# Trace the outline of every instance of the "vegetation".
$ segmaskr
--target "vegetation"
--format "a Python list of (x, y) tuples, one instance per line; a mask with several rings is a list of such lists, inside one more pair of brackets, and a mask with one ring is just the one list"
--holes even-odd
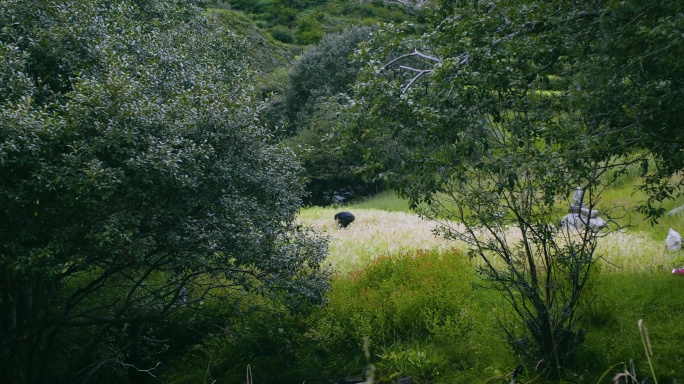
[[(471, 256), (483, 261), (478, 272), (510, 305), (516, 316), (499, 319), (510, 347), (528, 363), (560, 377), (563, 370), (572, 367), (585, 333), (580, 318), (592, 299), (591, 284), (599, 238), (620, 227), (599, 225), (554, 225), (570, 204), (566, 194), (578, 185), (581, 193), (572, 199), (578, 215), (582, 209), (592, 213), (605, 190), (637, 160), (650, 200), (641, 208), (652, 215), (663, 212), (651, 204), (671, 195), (682, 184), (670, 176), (683, 168), (670, 162), (671, 153), (682, 151), (681, 145), (654, 139), (654, 128), (678, 134), (670, 120), (679, 112), (658, 110), (660, 88), (682, 80), (679, 69), (669, 69), (664, 78), (652, 71), (678, 49), (668, 43), (650, 40), (649, 28), (669, 28), (670, 23), (645, 21), (679, 12), (674, 8), (625, 2), (568, 2), (500, 1), (496, 3), (437, 1), (426, 32), (416, 36), (411, 26), (387, 26), (376, 33), (361, 50), (359, 58), (369, 64), (359, 78), (350, 108), (353, 117), (343, 130), (352, 145), (364, 148), (367, 170), (372, 176), (389, 175), (391, 184), (416, 207), (426, 203), (423, 215), (443, 222), (440, 233), (468, 244)], [(630, 30), (634, 39), (618, 53), (613, 50), (618, 38), (606, 30)], [(637, 58), (648, 62), (645, 68), (631, 72), (631, 64)], [(647, 110), (664, 114), (644, 122), (640, 113)], [(623, 56), (625, 50), (631, 51), (631, 61)], [(663, 48), (653, 53), (650, 43)]]
[[(177, 1), (89, 0), (79, 2), (0, 0), (0, 216), (0, 381), (15, 383), (69, 382), (192, 383), (204, 382), (325, 383), (342, 381), (392, 383), (411, 377), (414, 383), (523, 383), (682, 382), (681, 277), (670, 272), (684, 265), (684, 256), (666, 250), (662, 242), (670, 227), (680, 231), (682, 212), (664, 217), (662, 213), (683, 205), (681, 169), (682, 18), (677, 2), (595, 1), (432, 1), (418, 11), (387, 1), (286, 0)], [(586, 209), (598, 209), (609, 224), (601, 229), (558, 227), (576, 185), (583, 187)], [(301, 205), (340, 203), (335, 194), (360, 194), (394, 188), (346, 207)], [(341, 210), (352, 210), (357, 220), (347, 228), (337, 228), (332, 216)], [(424, 21), (386, 25), (379, 21)]]
[[(364, 338), (370, 338), (369, 349), (377, 382), (395, 382), (399, 378), (409, 376), (422, 383), (463, 383), (510, 382), (510, 374), (521, 361), (506, 345), (505, 335), (499, 331), (494, 314), (502, 316), (511, 311), (495, 290), (487, 290), (473, 268), (480, 262), (466, 257), (464, 244), (430, 236), (434, 224), (406, 212), (387, 212), (369, 207), (386, 205), (385, 198), (366, 200), (364, 209), (354, 205), (346, 208), (356, 213), (357, 220), (346, 229), (337, 229), (331, 219), (336, 209), (315, 207), (302, 210), (299, 219), (330, 235), (329, 261), (336, 271), (326, 306), (296, 317), (278, 311), (279, 305), (265, 311), (261, 304), (241, 313), (239, 325), (232, 323), (215, 334), (202, 348), (183, 358), (180, 367), (185, 376), (174, 376), (174, 382), (196, 382), (204, 379), (209, 364), (211, 377), (218, 379), (229, 377), (243, 378), (247, 365), (251, 367), (255, 382), (323, 382), (359, 375), (367, 363), (364, 353)], [(678, 368), (684, 358), (680, 346), (683, 340), (678, 303), (683, 282), (679, 276), (671, 276), (671, 268), (682, 265), (684, 258), (664, 250), (662, 239), (668, 228), (657, 227), (661, 237), (654, 241), (633, 230), (612, 234), (601, 239), (597, 253), (601, 255), (593, 283), (596, 297), (583, 316), (582, 326), (589, 330), (571, 370), (565, 372), (563, 382), (594, 383), (606, 372), (605, 383), (628, 367), (632, 358), (639, 379), (650, 375), (637, 325), (637, 319), (643, 319), (648, 326), (653, 353), (652, 359), (659, 382), (681, 381), (682, 377)], [(467, 311), (468, 331), (436, 338), (420, 324), (421, 316), (407, 316), (446, 307), (455, 317)], [(519, 382), (544, 381), (534, 366), (527, 366)], [(455, 307), (441, 305), (432, 300), (440, 295), (458, 295), (452, 300), (466, 303)], [(464, 329), (445, 327), (443, 333)], [(277, 351), (266, 346), (277, 346)]]
[[(272, 73), (282, 68), (289, 68), (296, 60), (297, 55), (302, 54), (303, 48), (295, 45), (283, 44), (277, 39), (272, 38), (270, 34), (254, 25), (250, 19), (243, 14), (219, 8), (208, 8), (208, 16), (212, 23), (216, 24), (225, 30), (234, 34), (245, 42), (242, 46), (242, 58), (249, 66), (253, 70), (262, 77), (267, 77)], [(253, 80), (258, 81), (257, 77)]]
[(275, 292), (294, 303), (319, 302), (327, 286), (327, 274), (319, 266), (327, 248), (323, 239), (293, 223), (303, 189), (298, 179), (299, 167), (291, 155), (272, 144), (268, 131), (254, 125), (255, 113), (248, 92), (250, 73), (243, 60), (240, 40), (208, 22), (203, 9), (187, 2), (147, 1), (143, 3), (87, 1), (57, 5), (52, 2), (10, 0), (1, 2), (0, 59), (1, 94), (0, 115), (0, 166), (2, 175), (0, 247), (0, 380), (9, 383), (73, 382), (132, 382), (147, 374), (134, 370), (154, 367), (166, 347), (163, 336), (171, 314), (202, 303), (217, 290)]
[[(649, 229), (658, 237), (652, 239), (637, 228), (614, 233), (600, 239), (597, 253), (599, 260), (593, 284), (594, 300), (586, 310), (582, 326), (589, 330), (572, 369), (564, 375), (566, 382), (593, 383), (607, 371), (606, 382), (628, 366), (632, 358), (640, 378), (646, 377), (649, 369), (637, 326), (637, 319), (643, 319), (648, 324), (659, 382), (671, 382), (682, 378), (676, 366), (684, 357), (678, 347), (683, 340), (678, 324), (680, 318), (676, 303), (683, 283), (678, 276), (672, 276), (671, 269), (682, 266), (683, 256), (664, 250), (663, 242), (669, 227), (660, 225)], [(387, 200), (396, 201), (392, 195), (364, 202), (361, 209), (358, 204), (346, 208), (357, 214), (357, 220), (346, 230), (336, 230), (330, 218), (336, 211), (332, 208), (313, 208), (303, 211), (299, 218), (327, 232), (331, 236), (329, 261), (339, 270), (341, 276), (356, 276), (361, 268), (379, 255), (390, 254), (400, 257), (407, 253), (418, 256), (421, 252), (412, 247), (437, 249), (465, 247), (462, 243), (436, 238), (430, 239), (428, 234), (434, 223), (414, 221), (407, 225), (404, 212), (380, 212), (369, 207), (388, 205)], [(462, 351), (473, 348), (469, 353), (477, 356), (476, 360), (459, 365), (457, 359), (449, 360), (453, 353), (440, 352), (430, 358), (436, 361), (451, 361), (432, 382), (453, 383), (485, 382), (496, 379), (508, 383), (504, 376), (511, 373), (520, 360), (505, 347), (505, 335), (499, 331), (493, 313), (504, 314), (508, 310), (495, 291), (480, 289), (484, 283), (474, 274), (469, 278), (476, 288), (473, 293), (470, 313), (478, 327), (472, 331), (472, 339), (468, 341), (460, 340), (458, 344)], [(440, 351), (439, 347), (424, 339), (419, 342), (403, 346), (403, 351), (395, 349), (395, 357), (387, 357), (393, 362), (397, 355), (415, 353), (419, 351)], [(383, 350), (390, 351), (397, 346), (391, 342), (372, 344), (374, 353), (381, 355)], [(533, 367), (525, 367), (522, 383), (537, 377), (541, 373)], [(620, 202), (628, 201), (634, 206), (639, 198), (621, 195)], [(357, 345), (355, 358), (349, 364), (363, 359), (361, 347)], [(637, 212), (632, 212), (632, 221), (641, 221), (646, 218)], [(361, 256), (366, 248), (377, 255)], [(436, 289), (430, 284), (425, 284), (423, 290), (430, 291)], [(611, 205), (616, 201), (606, 200), (602, 204)], [(335, 284), (331, 296), (339, 288)], [(358, 257), (368, 257), (359, 263)], [(684, 203), (681, 199), (671, 204)], [(376, 355), (375, 365), (380, 364)], [(356, 257), (357, 263), (349, 263)]]
[[(297, 156), (305, 170), (305, 179), (308, 196), (306, 202), (312, 204), (323, 204), (330, 203), (335, 195), (344, 190), (360, 195), (378, 191), (379, 183), (366, 181), (357, 170), (363, 166), (362, 150), (354, 145), (343, 147), (339, 146), (339, 138), (333, 133), (342, 118), (335, 118), (342, 113), (342, 105), (347, 102), (346, 94), (355, 80), (361, 66), (361, 62), (352, 62), (351, 56), (361, 42), (370, 36), (371, 28), (363, 27), (353, 27), (340, 33), (327, 35), (320, 44), (310, 47), (291, 69), (286, 87), (280, 96), (272, 99), (263, 114), (262, 122), (268, 125), (282, 127), (279, 133), (287, 138), (280, 144), (291, 149)], [(268, 116), (276, 116), (274, 120), (268, 121)]]
[(275, 39), (284, 43), (304, 45), (314, 44), (320, 42), (324, 35), (330, 33), (338, 33), (351, 26), (368, 26), (383, 22), (401, 22), (414, 19), (417, 11), (411, 8), (403, 6), (399, 3), (379, 0), (371, 1), (353, 0), (349, 1), (329, 0), (226, 0), (213, 2), (216, 7), (226, 7), (244, 12), (261, 28), (268, 31)]

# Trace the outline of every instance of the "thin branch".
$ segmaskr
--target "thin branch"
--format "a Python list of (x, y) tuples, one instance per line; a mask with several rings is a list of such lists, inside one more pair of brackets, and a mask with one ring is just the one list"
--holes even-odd
[(416, 72), (423, 72), (427, 70), (418, 69), (402, 65), (400, 65), (399, 69), (404, 69)]
[(416, 49), (414, 49), (414, 52), (402, 55), (392, 60), (386, 64), (381, 68), (381, 71), (383, 71), (396, 62), (400, 60), (408, 57), (415, 56), (428, 60), (429, 60), (440, 63), (443, 61), (441, 59), (424, 54), (420, 52)]
[(430, 73), (434, 71), (432, 70), (422, 70), (407, 83), (407, 85), (402, 88), (402, 93), (405, 93), (411, 86), (414, 82), (427, 73)]
[(161, 363), (162, 362), (158, 362), (153, 368), (145, 369), (140, 369), (133, 365), (134, 364), (129, 364), (121, 362), (120, 364), (124, 366), (125, 367), (131, 367), (138, 371), (139, 372), (143, 372), (147, 373), (152, 377), (156, 378), (156, 377), (151, 371), (157, 368)]

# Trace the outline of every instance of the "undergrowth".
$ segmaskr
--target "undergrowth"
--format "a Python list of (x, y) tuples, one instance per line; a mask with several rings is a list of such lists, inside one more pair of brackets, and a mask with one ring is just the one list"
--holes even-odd
[[(254, 383), (329, 383), (360, 376), (367, 363), (373, 363), (375, 383), (393, 383), (402, 377), (412, 377), (415, 383), (447, 384), (462, 383), (510, 383), (513, 370), (522, 361), (508, 349), (497, 327), (496, 317), (505, 319), (507, 308), (497, 292), (482, 286), (474, 268), (476, 261), (465, 258), (461, 245), (432, 236), (434, 225), (406, 212), (401, 199), (387, 192), (378, 199), (342, 208), (309, 208), (302, 211), (298, 220), (305, 225), (311, 225), (330, 236), (330, 254), (327, 260), (336, 271), (325, 305), (294, 313), (277, 301), (256, 295), (248, 297), (242, 304), (219, 308), (215, 318), (225, 317), (223, 328), (204, 338), (167, 378), (173, 383), (198, 383), (209, 377), (221, 382), (244, 380), (245, 367), (250, 366)], [(615, 377), (629, 384), (648, 382), (669, 383), (684, 382), (684, 332), (681, 296), (684, 291), (684, 277), (672, 274), (670, 269), (684, 266), (684, 255), (666, 251), (661, 231), (681, 224), (680, 216), (673, 216), (652, 227), (644, 223), (604, 237), (597, 251), (600, 266), (595, 275), (595, 298), (584, 315), (583, 327), (589, 331), (579, 349), (575, 366), (566, 371), (560, 382), (583, 384), (614, 383)], [(358, 219), (346, 229), (336, 228), (333, 214), (341, 209), (353, 211)], [(526, 366), (517, 383), (551, 383), (532, 366)], [(624, 190), (613, 197), (609, 192), (601, 203), (633, 205), (637, 195), (626, 198)], [(646, 354), (637, 323), (640, 318), (648, 327), (651, 353)], [(364, 355), (364, 340), (368, 340), (369, 362)], [(371, 209), (385, 205), (394, 212)]]

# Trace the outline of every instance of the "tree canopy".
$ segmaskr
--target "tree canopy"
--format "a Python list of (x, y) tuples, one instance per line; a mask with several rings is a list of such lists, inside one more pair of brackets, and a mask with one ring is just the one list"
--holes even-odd
[(514, 326), (501, 319), (511, 348), (534, 364), (542, 361), (555, 371), (571, 365), (584, 331), (578, 327), (582, 304), (590, 300), (585, 289), (595, 259), (596, 227), (570, 228), (555, 225), (567, 210), (569, 193), (578, 185), (583, 189), (587, 213), (595, 208), (605, 187), (631, 163), (639, 161), (648, 199), (642, 209), (655, 217), (663, 212), (658, 203), (681, 190), (681, 181), (670, 177), (682, 169), (681, 88), (684, 67), (677, 58), (682, 50), (682, 15), (677, 5), (663, 2), (609, 1), (442, 1), (434, 2), (427, 33), (416, 35), (412, 25), (388, 26), (374, 34), (358, 56), (369, 64), (361, 74), (350, 110), (356, 119), (344, 129), (350, 142), (366, 150), (366, 170), (377, 177), (386, 175), (399, 192), (410, 199), (413, 208), (427, 202), (424, 215), (443, 222), (442, 233), (470, 244), (472, 255), (483, 261), (482, 275), (497, 288), (517, 315)]
[(169, 313), (201, 302), (217, 288), (280, 292), (293, 299), (318, 302), (327, 285), (327, 273), (319, 268), (326, 249), (325, 240), (293, 222), (301, 201), (300, 168), (290, 153), (273, 145), (269, 133), (258, 125), (248, 86), (251, 71), (244, 65), (242, 41), (208, 22), (200, 1), (89, 1), (72, 2), (1, 0), (0, 9), (0, 180), (0, 377), (3, 382), (65, 382), (94, 380), (120, 382), (122, 372), (127, 364), (135, 364), (130, 352), (149, 339), (149, 324), (164, 321)]
[(342, 119), (342, 106), (347, 100), (347, 95), (364, 63), (352, 61), (352, 56), (362, 41), (370, 36), (371, 27), (351, 27), (342, 32), (328, 35), (319, 43), (308, 48), (301, 58), (293, 65), (287, 77), (280, 81), (281, 89), (270, 93), (269, 101), (259, 114), (261, 122), (277, 130), (278, 134), (283, 137), (282, 145), (291, 149), (296, 154), (304, 169), (304, 181), (308, 195), (304, 202), (315, 204), (330, 204), (334, 195), (346, 192), (358, 195), (366, 193), (375, 187), (374, 183), (367, 183), (357, 171), (363, 161), (360, 149), (351, 147), (341, 147), (334, 128)]
[[(372, 146), (379, 157), (369, 164), (400, 164), (404, 167), (441, 167), (433, 161), (438, 153), (456, 140), (466, 139), (457, 147), (475, 156), (476, 141), (486, 141), (477, 119), (486, 118), (496, 123), (510, 121), (511, 113), (522, 111), (526, 114), (532, 109), (546, 115), (539, 123), (525, 124), (535, 131), (527, 139), (549, 139), (548, 132), (564, 142), (559, 147), (583, 151), (566, 159), (590, 156), (595, 159), (648, 152), (653, 157), (643, 163), (644, 188), (650, 196), (643, 209), (654, 215), (663, 214), (658, 203), (682, 189), (670, 181), (671, 175), (684, 167), (681, 161), (681, 83), (684, 74), (677, 58), (684, 46), (680, 32), (683, 20), (675, 3), (616, 1), (539, 2), (533, 1), (462, 2), (436, 1), (429, 17), (429, 32), (416, 37), (411, 26), (389, 27), (375, 35), (361, 57), (371, 62), (361, 83), (359, 97), (366, 108), (359, 115), (369, 129), (383, 127), (370, 136), (378, 139), (380, 131), (388, 137), (386, 143), (394, 148), (389, 157), (385, 147)], [(397, 172), (398, 179), (419, 172), (414, 168), (409, 172)], [(571, 119), (574, 126), (564, 136), (560, 133)], [(421, 171), (426, 179), (432, 178), (430, 168)], [(469, 130), (473, 135), (458, 134), (461, 128)]]

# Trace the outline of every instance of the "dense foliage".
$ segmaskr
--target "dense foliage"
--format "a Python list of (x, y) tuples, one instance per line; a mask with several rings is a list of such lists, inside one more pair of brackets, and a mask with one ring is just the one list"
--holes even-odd
[(301, 199), (300, 168), (288, 152), (273, 146), (268, 132), (255, 125), (256, 115), (248, 92), (249, 72), (242, 58), (243, 44), (232, 34), (207, 23), (201, 2), (175, 1), (90, 1), (71, 2), (4, 0), (0, 2), (0, 174), (0, 358), (0, 382), (130, 382), (149, 374), (135, 372), (155, 366), (165, 346), (154, 325), (167, 320), (169, 313), (198, 305), (216, 290), (252, 289), (262, 292), (276, 292), (288, 302), (319, 302), (326, 287), (326, 273), (318, 267), (326, 251), (325, 241), (293, 223)]
[(413, 19), (416, 11), (397, 3), (381, 0), (366, 1), (360, 0), (341, 1), (333, 0), (225, 0), (213, 2), (215, 6), (226, 6), (246, 13), (253, 19), (258, 26), (268, 31), (277, 40), (290, 44), (308, 45), (320, 42), (324, 35), (328, 33), (337, 33), (350, 26), (371, 25), (381, 22), (400, 22)]
[[(682, 282), (669, 271), (682, 263), (681, 257), (645, 264), (648, 274), (597, 273), (603, 235), (618, 227), (614, 221), (604, 230), (557, 228), (573, 187), (583, 186), (587, 208), (605, 205), (606, 190), (620, 181), (622, 194), (638, 180), (647, 196), (641, 213), (656, 216), (665, 212), (659, 203), (681, 193), (682, 148), (683, 19), (678, 2), (585, 1), (434, 1), (425, 15), (430, 26), (346, 27), (407, 19), (407, 9), (380, 1), (272, 0), (244, 1), (142, 0), (0, 0), (0, 379), (2, 383), (171, 381), (181, 383), (244, 380), (248, 368), (260, 383), (329, 382), (360, 374), (365, 365), (378, 383), (410, 376), (414, 382), (510, 382), (513, 367), (526, 360), (525, 379), (541, 381), (539, 369), (585, 383), (627, 368), (613, 365), (634, 358), (640, 376), (652, 362), (660, 379), (680, 380), (682, 330), (677, 303)], [(327, 241), (294, 221), (305, 192), (311, 203), (328, 203), (336, 192), (374, 188), (368, 180), (388, 181), (428, 217), (441, 221), (445, 237), (466, 241), (477, 260), (470, 263), (460, 251), (419, 251), (381, 256), (360, 270), (335, 276), (328, 295), (328, 271), (321, 268)], [(296, 64), (257, 79), (305, 48), (279, 45), (278, 57), (268, 55), (274, 41), (233, 34), (212, 24), (213, 19), (230, 28), (243, 28), (251, 19), (281, 42), (311, 45)], [(645, 354), (635, 323), (643, 317), (651, 328), (653, 353)], [(378, 234), (396, 222), (366, 223), (355, 207), (359, 232)], [(348, 228), (343, 233), (346, 255), (362, 246), (372, 250)], [(224, 9), (207, 12), (205, 6), (239, 9), (247, 16)], [(634, 206), (620, 195), (625, 215)], [(486, 282), (474, 279), (474, 264)], [(678, 225), (680, 216), (670, 216), (667, 223)]]
[[(586, 209), (594, 208), (603, 191), (635, 156), (642, 161), (644, 180), (652, 198), (644, 209), (658, 213), (651, 203), (672, 195), (677, 188), (669, 182), (673, 171), (682, 170), (679, 119), (681, 98), (676, 100), (682, 78), (681, 66), (674, 57), (681, 50), (681, 35), (673, 36), (681, 20), (677, 6), (605, 1), (553, 2), (522, 1), (458, 2), (436, 1), (427, 34), (414, 35), (412, 26), (389, 27), (377, 32), (359, 56), (369, 63), (350, 107), (357, 119), (346, 127), (349, 141), (366, 149), (368, 171), (375, 176), (389, 175), (394, 186), (416, 206), (427, 202), (426, 216), (436, 219), (454, 219), (464, 226), (444, 222), (443, 235), (467, 242), (483, 264), (482, 275), (500, 290), (517, 315), (510, 325), (501, 319), (511, 347), (538, 368), (547, 366), (560, 374), (561, 367), (571, 367), (584, 334), (579, 322), (585, 305), (598, 235), (588, 226), (579, 231), (554, 226), (570, 203), (567, 197), (575, 186), (583, 187)], [(652, 156), (657, 170), (651, 169), (644, 153)]]
[[(335, 279), (329, 297), (329, 305), (313, 314), (313, 321), (307, 336), (311, 343), (312, 355), (327, 363), (318, 369), (327, 369), (329, 376), (342, 375), (346, 372), (360, 372), (366, 363), (377, 361), (377, 382), (391, 382), (403, 376), (411, 376), (420, 381), (432, 380), (451, 363), (477, 365), (469, 354), (467, 341), (476, 327), (474, 317), (478, 309), (474, 303), (471, 285), (473, 270), (466, 256), (457, 250), (442, 251), (428, 250), (413, 253), (389, 255), (375, 259), (363, 269)], [(431, 352), (424, 350), (419, 346), (426, 341), (446, 354), (451, 362), (441, 361)], [(365, 344), (374, 351), (375, 356), (369, 361), (364, 361), (362, 353)], [(355, 362), (356, 366), (347, 366), (350, 362)], [(414, 365), (408, 364), (413, 359)]]
[(344, 119), (339, 115), (344, 112), (342, 107), (361, 67), (361, 63), (352, 61), (351, 57), (360, 43), (370, 36), (371, 28), (365, 27), (352, 27), (340, 33), (327, 35), (320, 43), (310, 47), (295, 64), (290, 71), (286, 87), (280, 96), (274, 98), (262, 113), (262, 121), (268, 125), (283, 127), (278, 133), (289, 137), (282, 143), (293, 150), (303, 166), (308, 197), (306, 201), (313, 204), (328, 204), (333, 202), (333, 196), (345, 192), (359, 195), (377, 191), (378, 183), (367, 183), (357, 169), (361, 168), (363, 161), (361, 150), (353, 146), (341, 147), (334, 128)]
[[(434, 379), (445, 372), (450, 364), (481, 366), (475, 359), (469, 341), (477, 337), (475, 319), (482, 311), (473, 301), (473, 290), (470, 285), (474, 273), (465, 255), (456, 250), (442, 251), (433, 250), (381, 256), (364, 269), (335, 277), (325, 305), (303, 315), (289, 313), (277, 302), (246, 303), (231, 310), (241, 313), (239, 317), (233, 317), (222, 331), (215, 333), (209, 341), (183, 358), (179, 367), (170, 378), (173, 382), (190, 384), (202, 380), (207, 373), (207, 364), (210, 360), (210, 377), (237, 381), (245, 378), (245, 368), (249, 364), (255, 383), (288, 383), (297, 382), (324, 383), (359, 375), (368, 363), (363, 354), (364, 344), (374, 352), (370, 362), (377, 362), (376, 382), (392, 382), (401, 376), (412, 376), (421, 381)], [(433, 347), (429, 351), (418, 346), (427, 339)], [(437, 357), (443, 353), (450, 357), (446, 360)]]

